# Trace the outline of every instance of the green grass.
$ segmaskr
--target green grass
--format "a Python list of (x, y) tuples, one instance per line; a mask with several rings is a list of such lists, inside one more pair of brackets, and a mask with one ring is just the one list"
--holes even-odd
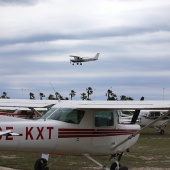
[[(121, 160), (121, 164), (124, 165), (128, 166), (129, 168), (134, 167), (152, 167), (169, 168), (170, 156), (170, 122), (165, 129), (165, 134), (163, 135), (159, 135), (156, 131), (155, 129), (149, 128), (144, 131), (140, 136), (139, 140), (138, 141), (130, 150), (130, 152), (125, 152)], [(39, 158), (42, 155), (35, 153), (12, 152), (0, 152), (0, 166), (10, 167), (13, 168), (23, 170), (33, 170), (35, 160)], [(97, 168), (97, 166), (92, 162), (82, 156), (75, 157), (73, 156), (62, 156), (58, 158), (56, 155), (50, 155), (50, 158), (49, 163), (53, 163), (51, 167), (50, 166), (50, 170), (85, 170), (91, 170), (93, 166)], [(100, 157), (93, 157), (96, 159), (100, 162), (106, 165), (110, 165), (112, 163), (107, 160), (109, 160), (109, 156), (104, 156)]]

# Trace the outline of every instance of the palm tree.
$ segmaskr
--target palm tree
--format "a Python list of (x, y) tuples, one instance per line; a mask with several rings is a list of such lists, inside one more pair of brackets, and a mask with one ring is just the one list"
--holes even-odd
[(50, 94), (48, 98), (48, 100), (55, 100), (55, 99), (54, 95)]
[(61, 98), (61, 94), (60, 96), (59, 92), (55, 92), (56, 98), (56, 100), (60, 100)]
[(6, 98), (7, 94), (6, 92), (3, 92), (1, 98)]
[(5, 92), (3, 92), (2, 96), (0, 98), (10, 99), (10, 97), (7, 97), (7, 93)]
[(30, 92), (29, 94), (30, 98), (31, 99), (35, 99), (34, 93)]
[(87, 96), (87, 100), (90, 100), (89, 97), (92, 93), (93, 95), (93, 89), (91, 87), (87, 87), (89, 88), (86, 88)]
[(46, 96), (42, 93), (39, 93), (40, 97), (40, 100), (43, 100), (43, 96), (44, 97)]
[(107, 98), (107, 100), (117, 100), (117, 95), (112, 92), (112, 90), (108, 89), (106, 94)]
[(135, 100), (133, 98), (125, 96), (126, 95), (122, 95), (121, 97), (120, 95), (120, 100)]
[(69, 95), (71, 96), (71, 101), (72, 99), (76, 94), (77, 93), (73, 90), (72, 89)]
[(127, 100), (127, 97), (125, 95), (121, 95), (123, 96), (120, 96), (120, 100)]
[(61, 96), (59, 92), (57, 92), (55, 93), (56, 97), (56, 100), (66, 100), (66, 98), (65, 98), (62, 96)]
[(81, 93), (81, 98), (82, 100), (86, 100), (87, 98), (87, 97), (86, 93)]
[(106, 94), (107, 98), (108, 101), (109, 99), (111, 94), (113, 93), (112, 90), (108, 89)]

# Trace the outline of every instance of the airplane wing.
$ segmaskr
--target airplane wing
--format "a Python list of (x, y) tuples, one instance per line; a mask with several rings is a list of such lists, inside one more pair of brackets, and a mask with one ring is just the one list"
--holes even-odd
[[(35, 100), (19, 99), (0, 99), (0, 107), (3, 111), (4, 110), (7, 108), (10, 108), (10, 106), (13, 110), (16, 106), (17, 109), (17, 107), (30, 108), (49, 108), (56, 104), (59, 101), (57, 100)], [(4, 108), (3, 110), (3, 106)]]
[(151, 109), (149, 110), (170, 110), (170, 101), (61, 101), (56, 104), (57, 105), (58, 103), (59, 107), (69, 108), (86, 109), (110, 109), (127, 110), (134, 110), (136, 109), (147, 110)]
[(82, 59), (82, 57), (71, 55), (70, 56), (70, 57), (74, 57), (74, 59)]
[(83, 101), (63, 100), (37, 100), (17, 99), (0, 99), (0, 107), (16, 107), (35, 108), (46, 108), (51, 107), (54, 105), (55, 105), (62, 108), (68, 108), (87, 109), (110, 109), (129, 110), (133, 110), (137, 109), (144, 110), (170, 110), (170, 101), (162, 100), (164, 101)]

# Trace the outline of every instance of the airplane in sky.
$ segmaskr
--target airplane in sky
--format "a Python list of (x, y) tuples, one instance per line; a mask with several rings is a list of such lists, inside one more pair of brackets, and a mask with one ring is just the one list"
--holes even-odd
[(83, 57), (71, 55), (69, 56), (74, 58), (72, 59), (70, 59), (70, 64), (71, 62), (73, 66), (75, 62), (76, 63), (77, 63), (78, 66), (79, 64), (82, 65), (82, 62), (94, 61), (98, 60), (99, 54), (101, 53), (98, 53), (94, 56), (96, 57), (89, 58), (91, 57)]
[[(162, 115), (167, 111), (164, 110), (141, 110), (139, 114), (137, 123), (142, 127), (143, 127), (150, 123), (154, 120), (161, 116)], [(165, 119), (160, 120), (151, 126), (149, 127), (155, 128), (159, 134), (163, 134), (165, 133), (164, 129), (161, 128), (166, 125), (170, 119), (169, 115), (165, 117), (163, 118)], [(125, 114), (124, 114), (120, 111), (119, 110), (120, 118), (121, 123), (126, 123), (131, 121), (132, 117), (132, 116)]]
[[(142, 130), (151, 125), (157, 122), (170, 114), (170, 101), (74, 101), (70, 100), (58, 101), (42, 100), (44, 101), (32, 100), (19, 100), (10, 99), (6, 100), (0, 100), (0, 107), (16, 107), (20, 106), (29, 108), (32, 107), (36, 108), (53, 106), (38, 120), (33, 120), (4, 116), (0, 116), (0, 150), (5, 151), (13, 151), (36, 152), (43, 153), (41, 158), (37, 159), (34, 165), (34, 170), (46, 170), (50, 168), (47, 166), (49, 154), (68, 155), (82, 155), (94, 162), (104, 170), (127, 170), (127, 167), (123, 166), (120, 167), (120, 161), (122, 154), (134, 145), (137, 141)], [(122, 124), (119, 120), (118, 110), (138, 110), (136, 109), (144, 110), (159, 109), (168, 111), (164, 115), (154, 120), (148, 125), (141, 129), (139, 125), (135, 123), (137, 119), (137, 115), (132, 116), (133, 123)], [(110, 168), (106, 167), (91, 157), (95, 155), (109, 155), (113, 163), (112, 163)]]

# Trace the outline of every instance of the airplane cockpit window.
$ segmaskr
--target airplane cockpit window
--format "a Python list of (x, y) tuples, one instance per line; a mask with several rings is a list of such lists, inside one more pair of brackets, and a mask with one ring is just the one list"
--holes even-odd
[(156, 117), (160, 117), (161, 115), (162, 114), (158, 111), (153, 111), (149, 113), (149, 117), (155, 118)]
[(119, 121), (120, 116), (121, 118), (122, 111), (118, 110), (116, 110), (116, 115), (117, 123), (121, 123)]
[(95, 114), (95, 125), (96, 127), (107, 126), (113, 126), (113, 112), (109, 111), (96, 111)]
[(53, 108), (49, 110), (46, 114), (41, 117), (43, 119), (50, 119), (66, 122), (68, 123), (79, 124), (82, 119), (84, 115), (85, 111), (75, 109), (67, 108)]

